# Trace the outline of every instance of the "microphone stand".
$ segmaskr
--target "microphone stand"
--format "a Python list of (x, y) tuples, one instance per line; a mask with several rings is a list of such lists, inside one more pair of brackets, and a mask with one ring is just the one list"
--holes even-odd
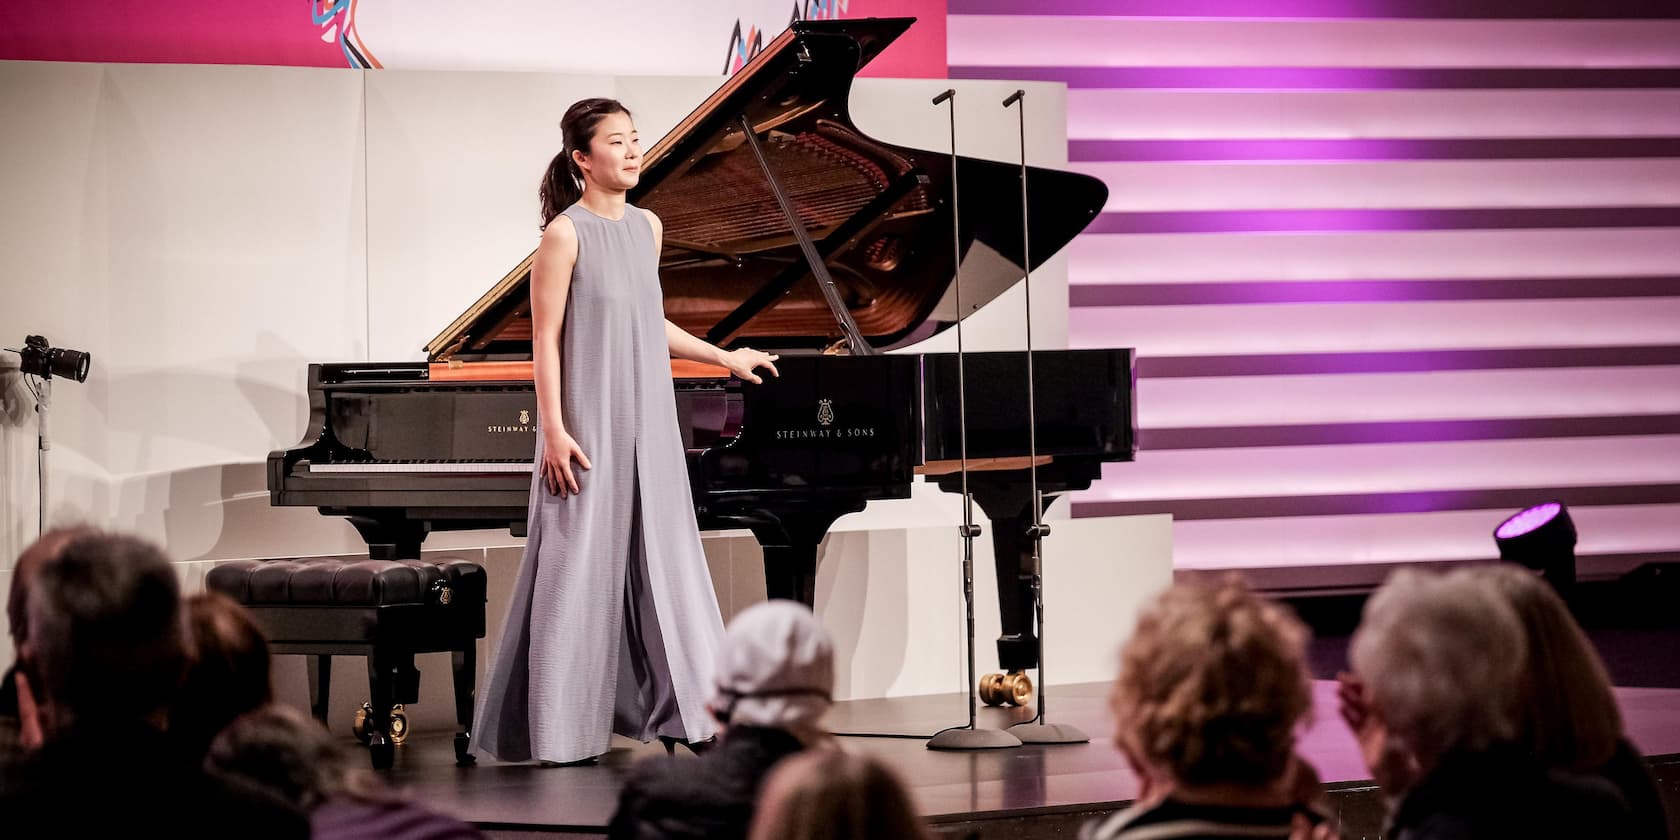
[(1022, 264), (1025, 280), (1027, 401), (1029, 425), (1029, 467), (1033, 521), (1027, 532), (1032, 548), (1032, 587), (1038, 635), (1039, 660), (1035, 717), (1009, 728), (1023, 743), (1046, 744), (1089, 743), (1090, 736), (1071, 724), (1048, 724), (1046, 701), (1047, 682), (1045, 628), (1042, 565), (1042, 539), (1051, 532), (1042, 519), (1043, 499), (1038, 487), (1036, 437), (1036, 407), (1032, 333), (1031, 278), (1029, 219), (1024, 127), (1024, 90), (1017, 90), (1001, 102), (1004, 108), (1017, 107), (1021, 159)]
[(1005, 731), (981, 728), (977, 724), (977, 684), (975, 676), (975, 630), (973, 584), (973, 542), (982, 532), (974, 522), (968, 482), (966, 387), (964, 368), (963, 329), (964, 314), (961, 302), (960, 264), (962, 257), (959, 221), (958, 182), (954, 102), (955, 89), (948, 89), (931, 100), (934, 106), (949, 102), (951, 150), (951, 211), (953, 222), (953, 265), (956, 310), (959, 441), (963, 519), (959, 532), (963, 540), (963, 557), (961, 570), (966, 626), (968, 720), (966, 724), (945, 729), (935, 734), (926, 744), (930, 750), (974, 750), (1019, 747), (1023, 740)]

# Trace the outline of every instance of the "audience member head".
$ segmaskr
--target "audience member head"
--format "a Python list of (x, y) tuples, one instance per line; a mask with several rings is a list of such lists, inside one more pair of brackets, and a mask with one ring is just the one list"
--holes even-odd
[(1120, 672), (1110, 697), (1117, 724), (1115, 743), (1148, 785), (1167, 789), (1216, 784), (1261, 788), (1286, 784), (1295, 748), (1295, 729), (1311, 709), (1310, 677), (1303, 663), (1307, 632), (1303, 624), (1283, 607), (1262, 598), (1234, 579), (1218, 585), (1195, 581), (1172, 586), (1141, 614), (1134, 633), (1122, 648)]
[(263, 633), (247, 610), (229, 597), (215, 592), (203, 592), (188, 598), (186, 604), (187, 621), (192, 645), (192, 658), (170, 712), (170, 734), (188, 755), (202, 755), (212, 738), (236, 717), (267, 705), (272, 699), (269, 647)]
[(285, 705), (271, 704), (236, 718), (211, 741), (204, 767), (219, 778), (267, 792), (304, 813), (310, 813), (327, 800), (342, 797), (365, 800), (379, 800), (388, 796), (382, 784), (363, 761), (357, 762), (347, 746), (334, 739), (318, 721)]
[(1384, 729), (1385, 752), (1405, 756), (1420, 774), (1427, 774), (1447, 755), (1480, 752), (1515, 735), (1514, 711), (1525, 662), (1522, 626), (1506, 601), (1465, 571), (1439, 575), (1404, 569), (1395, 573), (1369, 600), (1351, 643), (1351, 664), (1365, 694), (1371, 718)]
[(167, 558), (155, 544), (133, 536), (90, 531), (70, 539), (54, 558), (40, 565), (27, 597), (28, 631), (21, 658), (39, 706), (43, 732), (48, 742), (80, 728), (130, 725), (142, 721), (160, 728), (182, 675), (188, 651), (178, 580)]
[(876, 838), (897, 838), (919, 840), (928, 836), (911, 803), (903, 783), (885, 765), (869, 757), (852, 755), (836, 750), (820, 749), (807, 751), (780, 761), (765, 783), (749, 836), (751, 840), (872, 840)]
[(1623, 722), (1605, 666), (1562, 598), (1542, 577), (1522, 567), (1500, 564), (1476, 568), (1471, 573), (1505, 599), (1520, 621), (1526, 639), (1526, 665), (1516, 711), (1517, 737), (1532, 753), (1550, 765), (1582, 773), (1600, 767), (1611, 759), (1623, 734)]
[(15, 646), (20, 648), (27, 641), (28, 631), (26, 605), (29, 590), (42, 565), (56, 557), (71, 540), (77, 537), (96, 533), (93, 529), (85, 526), (73, 526), (53, 529), (44, 533), (19, 555), (13, 567), (6, 608), (9, 630)]
[(810, 609), (794, 601), (772, 600), (749, 607), (734, 618), (727, 629), (717, 662), (716, 693), (710, 705), (713, 714), (725, 725), (784, 729), (808, 740), (819, 734), (818, 721), (831, 705), (834, 679), (833, 648), (830, 637)]

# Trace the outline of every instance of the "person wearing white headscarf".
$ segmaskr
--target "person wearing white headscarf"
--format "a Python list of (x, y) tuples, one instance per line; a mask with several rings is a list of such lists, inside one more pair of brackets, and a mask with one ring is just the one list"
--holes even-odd
[(750, 826), (759, 787), (777, 761), (827, 739), (819, 721), (831, 706), (834, 675), (832, 640), (812, 612), (797, 601), (775, 600), (753, 605), (730, 621), (716, 662), (715, 693), (707, 707), (724, 728), (715, 747), (703, 749), (697, 761), (664, 759), (645, 761), (630, 774), (607, 832), (615, 840), (653, 840), (657, 838), (745, 838)]

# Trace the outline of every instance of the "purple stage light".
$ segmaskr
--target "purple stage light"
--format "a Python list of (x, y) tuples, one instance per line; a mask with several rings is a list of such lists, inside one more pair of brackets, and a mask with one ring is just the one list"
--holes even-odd
[(1576, 580), (1576, 562), (1575, 551), (1578, 535), (1571, 517), (1562, 502), (1552, 501), (1531, 506), (1508, 518), (1495, 529), (1494, 537), (1502, 561), (1519, 564), (1539, 572), (1560, 594), (1567, 598)]
[(1561, 503), (1550, 502), (1531, 507), (1516, 514), (1504, 521), (1495, 532), (1496, 539), (1510, 539), (1534, 531), (1553, 519), (1562, 509)]

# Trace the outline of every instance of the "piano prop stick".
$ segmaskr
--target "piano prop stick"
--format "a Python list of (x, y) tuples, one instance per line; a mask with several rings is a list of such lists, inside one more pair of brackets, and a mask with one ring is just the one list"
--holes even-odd
[(962, 244), (960, 235), (955, 120), (955, 90), (948, 89), (932, 100), (934, 106), (948, 102), (952, 166), (951, 199), (954, 254), (954, 295), (959, 318), (956, 323), (960, 482), (963, 505), (963, 523), (959, 530), (963, 543), (961, 578), (966, 626), (966, 635), (968, 719), (966, 724), (945, 729), (935, 734), (926, 744), (932, 750), (972, 750), (1020, 747), (1022, 740), (1006, 731), (978, 727), (977, 721), (977, 698), (973, 577), (973, 542), (982, 533), (973, 516), (973, 500), (968, 487), (968, 463), (966, 392), (964, 371), (963, 321), (961, 271)]
[(827, 305), (834, 313), (852, 355), (864, 356), (875, 355), (875, 350), (862, 338), (854, 319), (836, 287), (823, 259), (798, 215), (796, 208), (765, 154), (750, 117), (742, 113), (738, 121), (745, 140), (767, 181), (770, 189), (799, 246), (808, 267), (814, 277)]
[(1024, 126), (1024, 90), (1018, 90), (1002, 101), (1003, 108), (1016, 107), (1019, 131), (1023, 269), (1025, 293), (1026, 385), (1028, 417), (1032, 523), (1027, 532), (1032, 554), (1032, 588), (1039, 649), (1038, 690), (1034, 719), (1010, 727), (1010, 731), (1024, 743), (1051, 744), (1087, 743), (1090, 739), (1086, 733), (1071, 724), (1048, 723), (1046, 707), (1046, 678), (1045, 611), (1043, 595), (1042, 538), (1050, 533), (1042, 518), (1043, 496), (1039, 489), (1037, 457), (1037, 417), (1033, 359), (1031, 270), (1027, 171)]

